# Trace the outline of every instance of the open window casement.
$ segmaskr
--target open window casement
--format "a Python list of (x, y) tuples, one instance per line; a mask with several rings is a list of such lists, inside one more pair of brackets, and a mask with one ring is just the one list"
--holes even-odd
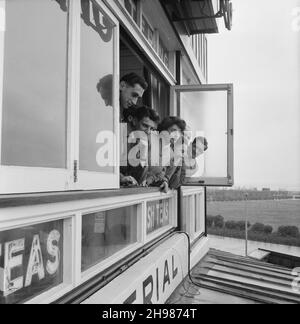
[(119, 147), (120, 143), (119, 130), (119, 55), (119, 22), (108, 9), (97, 1), (90, 1), (80, 2), (81, 9), (80, 32), (80, 65), (80, 86), (75, 92), (80, 94), (79, 103), (79, 152), (76, 152), (78, 161), (78, 178), (75, 187), (80, 190), (113, 189), (119, 188)]
[(119, 22), (101, 2), (92, 0), (82, 1), (78, 0), (62, 1), (35, 0), (28, 2), (21, 0), (0, 1), (0, 14), (5, 18), (0, 33), (0, 194), (6, 194), (78, 190), (111, 189), (119, 188)]
[(234, 182), (233, 165), (234, 160), (233, 151), (233, 85), (229, 84), (221, 85), (206, 85), (184, 86), (177, 86), (172, 88), (171, 103), (171, 111), (186, 121), (188, 128), (186, 139), (191, 151), (192, 145), (195, 138), (201, 138), (196, 143), (202, 143), (205, 137), (208, 142), (208, 149), (204, 152), (200, 149), (197, 158), (195, 152), (192, 156), (192, 161), (187, 168), (186, 181), (185, 185), (190, 186), (232, 186)]
[(71, 168), (68, 159), (71, 142), (68, 136), (68, 125), (71, 117), (66, 104), (67, 76), (66, 72), (67, 62), (68, 13), (60, 8), (59, 3), (54, 1), (17, 1), (0, 1), (0, 10), (3, 23), (0, 33), (0, 194), (64, 190), (70, 187)]

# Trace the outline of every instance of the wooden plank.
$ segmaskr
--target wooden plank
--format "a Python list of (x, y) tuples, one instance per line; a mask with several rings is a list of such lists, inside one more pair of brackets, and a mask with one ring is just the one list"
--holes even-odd
[(249, 257), (252, 259), (256, 260), (261, 261), (263, 260), (269, 256), (271, 252), (262, 251), (258, 250), (256, 250), (251, 253), (250, 253)]
[(289, 269), (277, 266), (274, 266), (270, 264), (262, 262), (252, 262), (251, 260), (245, 259), (247, 258), (241, 259), (229, 258), (221, 256), (216, 256), (209, 253), (208, 256), (212, 257), (221, 261), (223, 261), (238, 264), (242, 264), (246, 265), (247, 264), (250, 266), (257, 267), (261, 267), (265, 269), (269, 269), (275, 272), (281, 273), (284, 274), (289, 275), (291, 274), (291, 270)]
[(242, 298), (246, 298), (263, 303), (274, 304), (281, 304), (285, 303), (294, 304), (298, 304), (300, 300), (283, 295), (280, 293), (277, 294), (271, 293), (263, 289), (257, 288), (252, 287), (242, 286), (242, 288), (240, 284), (228, 282), (214, 278), (209, 277), (205, 276), (197, 279), (197, 284), (201, 285), (203, 288), (210, 289), (217, 289), (226, 293), (230, 295), (237, 295)]
[(218, 278), (208, 275), (203, 275), (198, 278), (195, 279), (200, 280), (210, 280), (221, 283), (221, 284), (225, 284), (229, 287), (234, 286), (232, 287), (237, 287), (242, 290), (256, 291), (259, 292), (265, 296), (270, 296), (268, 297), (276, 298), (278, 297), (283, 298), (288, 301), (291, 301), (299, 303), (300, 301), (300, 297), (298, 294), (292, 293), (288, 293), (268, 288), (260, 286), (253, 285), (248, 283), (244, 283), (238, 282), (228, 279), (222, 278)]
[(212, 270), (210, 271), (215, 271), (219, 272), (223, 274), (234, 275), (242, 280), (249, 279), (258, 281), (260, 283), (267, 283), (275, 286), (287, 287), (291, 288), (292, 286), (292, 280), (286, 281), (288, 280), (281, 280), (277, 279), (276, 281), (271, 279), (270, 277), (262, 274), (260, 275), (254, 274), (251, 272), (242, 270), (238, 270), (224, 266), (217, 265), (212, 268), (210, 266), (206, 267), (204, 264), (203, 268), (207, 268)]
[(261, 274), (268, 275), (272, 278), (280, 279), (285, 280), (293, 280), (296, 278), (290, 274), (289, 275), (283, 274), (280, 273), (275, 271), (275, 272), (269, 269), (266, 269), (262, 267), (254, 267), (242, 264), (232, 263), (231, 263), (227, 261), (222, 261), (216, 260), (212, 258), (207, 258), (202, 262), (211, 264), (211, 268), (215, 265), (221, 265), (229, 267), (234, 269), (241, 270), (245, 270), (255, 274)]
[[(262, 288), (271, 291), (275, 292), (279, 292), (279, 291), (283, 293), (291, 296), (295, 296), (296, 294), (292, 291), (292, 285), (290, 288), (284, 287), (278, 285), (274, 285), (271, 283), (266, 282), (262, 280), (257, 280), (252, 278), (238, 277), (238, 276), (226, 273), (222, 273), (217, 271), (212, 270), (208, 272), (208, 276), (225, 280), (229, 280), (231, 282), (248, 285), (253, 286), (251, 287)], [(299, 302), (300, 300), (300, 295), (297, 295), (298, 297)], [(240, 280), (242, 278), (245, 280)]]

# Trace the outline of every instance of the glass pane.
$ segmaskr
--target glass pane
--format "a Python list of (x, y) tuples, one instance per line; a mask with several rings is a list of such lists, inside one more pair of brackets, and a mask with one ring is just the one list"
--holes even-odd
[[(97, 162), (97, 152), (104, 146), (109, 144), (107, 142), (101, 143), (97, 143), (97, 138), (100, 133), (104, 131), (114, 132), (113, 87), (114, 61), (114, 27), (108, 16), (89, 0), (81, 0), (82, 8), (81, 35), (81, 93), (80, 100), (80, 169), (88, 171), (103, 172), (113, 173), (115, 169), (111, 166), (101, 165), (100, 161)], [(110, 144), (110, 149), (113, 150)]]
[(66, 168), (66, 71), (67, 49), (67, 12), (63, 10), (64, 6), (56, 1), (46, 0), (15, 0), (6, 2), (6, 20), (4, 66), (3, 110), (2, 133), (2, 165), (61, 168)]
[(170, 209), (171, 203), (170, 205), (170, 200), (163, 200), (159, 201), (153, 202), (148, 202), (147, 205), (147, 234), (150, 234), (166, 226), (170, 225)]
[(83, 216), (82, 223), (82, 271), (84, 271), (104, 260), (125, 248), (137, 242), (137, 212), (138, 206), (127, 207), (108, 211), (89, 214)]
[(125, 0), (125, 7), (127, 11), (131, 14), (132, 14), (132, 6), (130, 0)]
[(195, 232), (198, 233), (200, 232), (203, 233), (205, 232), (205, 221), (204, 206), (204, 202), (203, 195), (199, 194), (198, 193), (195, 197), (196, 207), (195, 212), (196, 210), (195, 217)]
[(208, 142), (208, 150), (196, 158), (197, 163), (197, 167), (187, 173), (187, 177), (227, 177), (227, 91), (201, 91), (197, 92), (180, 92), (180, 103), (181, 117), (186, 121), (188, 126), (192, 132), (191, 135), (190, 142), (191, 144), (196, 137), (205, 137)]
[(182, 218), (182, 222), (181, 224), (182, 228), (181, 229), (186, 232), (189, 232), (190, 230), (190, 226), (189, 221), (193, 215), (193, 205), (194, 201), (193, 196), (186, 196), (182, 198), (183, 207), (183, 211), (184, 213)]
[(201, 219), (200, 204), (200, 197), (202, 196), (198, 195), (195, 195), (195, 232), (198, 233), (201, 229), (201, 222), (200, 224)]
[(63, 249), (64, 235), (63, 229), (64, 221), (60, 220), (54, 222), (36, 225), (0, 232), (0, 304), (8, 304), (23, 303), (42, 293), (63, 283), (63, 259), (64, 251)]

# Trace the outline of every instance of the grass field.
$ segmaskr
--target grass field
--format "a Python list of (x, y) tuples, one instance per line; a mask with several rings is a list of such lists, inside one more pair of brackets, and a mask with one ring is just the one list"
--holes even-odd
[[(272, 226), (275, 232), (279, 226), (296, 226), (300, 229), (300, 201), (294, 200), (284, 200), (280, 201), (247, 201), (248, 220), (252, 225), (257, 222)], [(224, 217), (225, 221), (236, 221), (245, 220), (245, 201), (237, 201), (231, 202), (227, 201), (223, 202), (212, 201), (207, 203), (207, 214), (213, 216), (220, 215)]]

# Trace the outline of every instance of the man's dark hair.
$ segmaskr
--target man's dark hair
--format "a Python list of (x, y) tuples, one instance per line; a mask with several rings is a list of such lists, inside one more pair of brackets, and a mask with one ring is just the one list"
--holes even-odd
[(177, 117), (168, 117), (164, 119), (158, 127), (158, 131), (161, 132), (166, 131), (171, 127), (174, 125), (176, 125), (180, 128), (181, 132), (183, 132), (185, 131), (187, 126), (185, 121)]
[(133, 117), (140, 121), (144, 118), (148, 118), (147, 117), (151, 120), (159, 124), (160, 118), (156, 111), (146, 106), (142, 106), (134, 110), (134, 115)]
[(133, 87), (137, 84), (138, 84), (145, 90), (147, 90), (148, 86), (148, 85), (144, 78), (140, 76), (135, 73), (125, 74), (121, 79), (121, 83), (123, 81), (127, 83), (129, 86)]
[(139, 108), (135, 105), (132, 106), (128, 108), (123, 111), (123, 118), (125, 122), (130, 122), (130, 117), (133, 118), (135, 117), (136, 112), (138, 109)]

